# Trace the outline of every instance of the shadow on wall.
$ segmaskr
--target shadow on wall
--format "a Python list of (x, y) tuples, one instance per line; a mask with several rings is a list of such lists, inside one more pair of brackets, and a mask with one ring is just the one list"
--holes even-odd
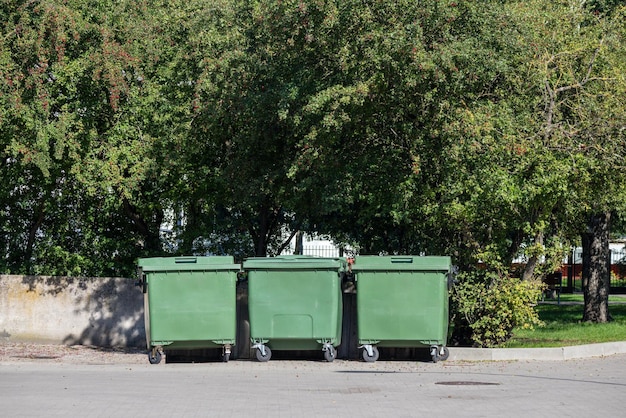
[(79, 344), (84, 345), (92, 345), (102, 347), (145, 347), (146, 343), (145, 334), (143, 301), (143, 294), (134, 284), (134, 280), (117, 278), (85, 279), (94, 280), (87, 293), (77, 296), (75, 314), (80, 315), (87, 315), (89, 324), (79, 335), (68, 334), (62, 343), (69, 345)]
[[(14, 337), (19, 338), (20, 334), (38, 339), (54, 341), (68, 345), (91, 345), (101, 347), (145, 347), (145, 332), (143, 308), (143, 293), (134, 284), (134, 280), (122, 278), (89, 278), (34, 276), (23, 276), (19, 284), (16, 279), (8, 301), (4, 307), (13, 318), (9, 325), (8, 333), (14, 328)], [(3, 282), (10, 278), (3, 276)]]

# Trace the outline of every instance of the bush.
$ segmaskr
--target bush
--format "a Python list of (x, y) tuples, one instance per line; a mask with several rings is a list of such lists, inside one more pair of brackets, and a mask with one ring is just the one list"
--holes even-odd
[(452, 340), (453, 344), (486, 347), (498, 346), (511, 338), (513, 329), (517, 327), (531, 329), (542, 324), (534, 307), (541, 296), (543, 285), (540, 281), (525, 281), (505, 275), (481, 271), (462, 274), (458, 276), (458, 282), (452, 290), (452, 297), (453, 329)]

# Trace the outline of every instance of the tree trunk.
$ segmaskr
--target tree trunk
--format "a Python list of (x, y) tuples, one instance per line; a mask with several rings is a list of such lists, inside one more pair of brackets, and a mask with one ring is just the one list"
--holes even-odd
[[(535, 269), (539, 260), (539, 255), (532, 255), (528, 261), (525, 267), (522, 277), (522, 281), (528, 281), (532, 279), (534, 274)], [(539, 232), (534, 239), (537, 244), (543, 245), (543, 233)]]
[(303, 238), (304, 234), (300, 231), (298, 231), (295, 236), (296, 238), (294, 254), (298, 255), (302, 255), (303, 253)]
[(583, 261), (582, 282), (582, 287), (584, 295), (584, 306), (583, 321), (602, 323), (610, 321), (610, 317), (608, 309), (608, 299), (610, 288), (610, 253), (609, 246), (610, 212), (605, 212), (592, 215), (588, 222), (587, 231), (582, 234)]
[(163, 216), (162, 212), (154, 212), (153, 219), (149, 220), (145, 219), (139, 211), (137, 207), (133, 205), (125, 198), (123, 198), (123, 208), (125, 213), (132, 221), (135, 228), (142, 238), (143, 242), (142, 243), (144, 249), (148, 254), (155, 255), (162, 253), (161, 242), (159, 234), (159, 229), (163, 220)]
[(269, 218), (270, 216), (269, 212), (264, 205), (260, 209), (258, 215), (258, 228), (250, 227), (251, 236), (253, 237), (255, 248), (255, 257), (267, 257), (268, 242), (267, 240), (270, 222)]
[[(279, 220), (282, 209), (279, 205), (274, 206), (271, 201), (268, 203), (262, 204), (257, 214), (258, 224), (256, 230), (252, 224), (249, 228), (249, 232), (254, 241), (255, 247), (255, 257), (267, 257), (269, 252), (268, 248), (270, 245), (272, 238), (277, 231), (279, 226)], [(285, 242), (284, 245), (279, 248), (279, 253), (286, 246), (287, 242)]]
[(25, 264), (30, 269), (33, 252), (37, 233), (43, 224), (45, 217), (46, 213), (45, 208), (45, 203), (41, 202), (38, 207), (34, 214), (33, 222), (29, 225), (28, 237), (24, 254), (24, 259), (22, 260)]

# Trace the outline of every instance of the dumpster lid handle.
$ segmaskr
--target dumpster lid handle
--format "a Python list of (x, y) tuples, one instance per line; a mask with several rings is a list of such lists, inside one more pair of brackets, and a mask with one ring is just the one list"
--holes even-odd
[(197, 261), (197, 257), (176, 257), (175, 259), (175, 263), (196, 263)]
[(392, 257), (391, 260), (392, 263), (412, 263), (413, 261), (413, 257)]

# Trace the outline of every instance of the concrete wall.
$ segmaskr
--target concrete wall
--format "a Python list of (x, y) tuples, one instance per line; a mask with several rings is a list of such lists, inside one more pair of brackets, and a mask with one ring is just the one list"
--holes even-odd
[(143, 295), (140, 289), (134, 286), (135, 279), (111, 278), (88, 278), (0, 275), (0, 341), (32, 341), (71, 345), (78, 344), (105, 347), (146, 347), (143, 307)]
[[(0, 342), (43, 342), (70, 345), (80, 344), (101, 347), (131, 347), (146, 348), (144, 316), (144, 296), (140, 288), (135, 286), (135, 279), (111, 278), (89, 278), (0, 275)], [(355, 359), (359, 357), (356, 314), (356, 293), (343, 293), (343, 306), (342, 344), (338, 349), (338, 358)], [(247, 282), (240, 282), (237, 287), (237, 341), (232, 358), (254, 358), (254, 349), (251, 349)], [(415, 349), (399, 349), (387, 348), (381, 350), (381, 356), (399, 359), (419, 357)], [(292, 356), (297, 356), (299, 352), (288, 352)], [(428, 356), (428, 349), (422, 351)]]

